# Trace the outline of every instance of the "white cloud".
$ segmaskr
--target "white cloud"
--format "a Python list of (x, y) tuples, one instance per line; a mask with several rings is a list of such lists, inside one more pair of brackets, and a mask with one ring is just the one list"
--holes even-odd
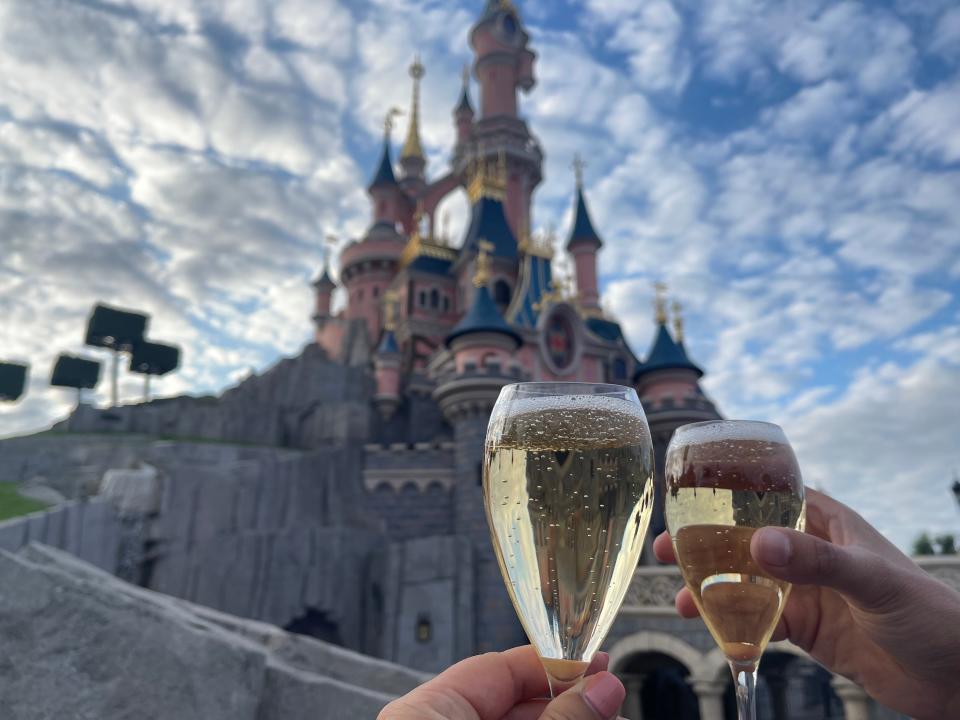
[(900, 546), (906, 548), (922, 528), (936, 532), (955, 532), (957, 509), (949, 490), (950, 474), (956, 463), (956, 398), (960, 392), (960, 368), (956, 361), (960, 347), (954, 332), (951, 358), (929, 355), (909, 366), (886, 363), (864, 369), (847, 389), (834, 400), (800, 408), (779, 418), (796, 449), (807, 482), (820, 484), (837, 497), (858, 509), (863, 515)]

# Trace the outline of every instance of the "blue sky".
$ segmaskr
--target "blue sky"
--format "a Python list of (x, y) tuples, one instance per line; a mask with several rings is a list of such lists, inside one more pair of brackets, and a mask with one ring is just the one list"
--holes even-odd
[[(727, 415), (780, 421), (796, 446), (807, 477), (860, 510), (903, 546), (921, 529), (957, 530), (960, 518), (946, 488), (960, 457), (956, 441), (960, 410), (960, 7), (949, 1), (846, 2), (731, 0), (589, 0), (581, 2), (518, 2), (538, 53), (538, 86), (520, 105), (546, 152), (545, 180), (536, 195), (535, 227), (565, 233), (571, 218), (573, 153), (584, 153), (589, 204), (606, 245), (600, 261), (606, 309), (622, 321), (638, 353), (645, 353), (652, 334), (651, 283), (662, 279), (686, 308), (689, 348), (708, 372), (703, 385)], [(375, 164), (385, 110), (409, 105), (408, 65), (417, 51), (425, 64), (422, 119), (431, 175), (443, 173), (454, 136), (451, 118), (462, 65), (471, 59), (465, 35), (482, 2), (302, 0), (11, 0), (0, 9), (0, 357), (32, 362), (31, 389), (25, 401), (0, 409), (0, 436), (42, 428), (68, 411), (69, 396), (44, 386), (57, 351), (81, 351), (84, 319), (97, 299), (151, 312), (151, 336), (185, 346), (183, 370), (157, 384), (161, 394), (216, 391), (299, 350), (310, 338), (310, 279), (321, 266), (324, 236), (358, 237), (369, 220), (364, 187)], [(456, 196), (447, 205), (454, 234), (463, 226), (467, 202)], [(135, 399), (140, 382), (125, 377), (123, 396)]]

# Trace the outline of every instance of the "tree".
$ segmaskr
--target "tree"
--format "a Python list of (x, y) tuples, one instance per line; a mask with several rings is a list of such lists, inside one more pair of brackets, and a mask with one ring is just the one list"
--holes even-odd
[(939, 547), (939, 555), (953, 555), (957, 554), (956, 543), (956, 539), (954, 535), (950, 534), (944, 534), (936, 537), (934, 541)]
[(913, 554), (917, 556), (924, 556), (935, 555), (935, 550), (929, 536), (925, 531), (920, 536), (915, 539), (913, 546)]

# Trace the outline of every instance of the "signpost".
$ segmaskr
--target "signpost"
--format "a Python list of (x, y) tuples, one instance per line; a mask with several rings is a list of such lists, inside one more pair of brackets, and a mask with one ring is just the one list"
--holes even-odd
[(28, 371), (28, 366), (23, 364), (4, 362), (0, 362), (0, 400), (4, 401), (13, 402), (17, 401), (24, 393)]
[(131, 356), (129, 368), (131, 372), (144, 374), (144, 402), (149, 401), (150, 385), (151, 376), (161, 376), (173, 371), (179, 366), (180, 356), (180, 351), (178, 347), (159, 343), (144, 341), (135, 347)]
[(77, 394), (77, 403), (79, 406), (82, 396), (82, 390), (95, 388), (100, 378), (100, 362), (66, 354), (61, 354), (57, 359), (53, 369), (50, 383), (52, 386), (74, 388)]
[(97, 303), (89, 319), (85, 342), (89, 346), (105, 348), (111, 350), (113, 354), (111, 385), (111, 406), (116, 407), (118, 400), (118, 370), (119, 354), (126, 352), (133, 352), (137, 346), (144, 342), (144, 337), (149, 319), (145, 314), (120, 309)]

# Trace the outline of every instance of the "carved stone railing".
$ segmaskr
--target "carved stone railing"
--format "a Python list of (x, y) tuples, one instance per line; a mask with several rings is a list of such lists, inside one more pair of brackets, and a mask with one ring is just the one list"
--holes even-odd
[[(674, 604), (675, 594), (683, 587), (683, 580), (676, 566), (639, 566), (635, 572), (623, 604), (623, 613), (658, 615), (675, 613)], [(960, 592), (960, 555), (955, 556), (929, 556), (915, 558), (916, 562), (925, 570), (938, 579)]]
[(954, 555), (952, 556), (923, 556), (914, 558), (917, 563), (929, 573), (946, 584), (959, 591), (960, 591), (960, 555)]
[(683, 581), (678, 568), (674, 566), (639, 566), (635, 572), (623, 604), (623, 612), (643, 614), (675, 614), (674, 597), (683, 586)]

